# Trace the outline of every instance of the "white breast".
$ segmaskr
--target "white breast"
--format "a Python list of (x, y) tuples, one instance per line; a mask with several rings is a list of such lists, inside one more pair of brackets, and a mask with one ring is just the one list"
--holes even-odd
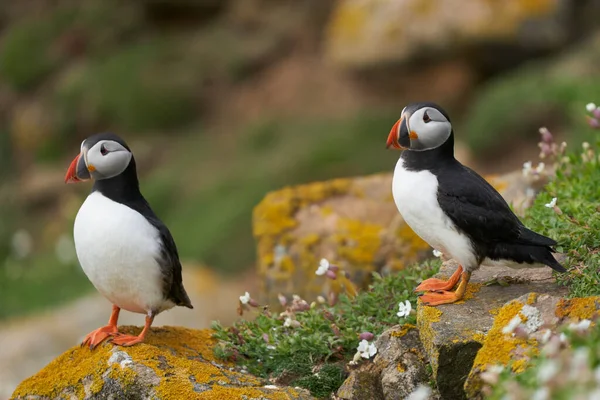
[(403, 160), (399, 159), (395, 169), (392, 185), (392, 192), (397, 207), (403, 218), (413, 231), (435, 249), (440, 251), (457, 261), (467, 270), (473, 270), (478, 267), (471, 242), (468, 237), (458, 231), (453, 223), (442, 210), (437, 199), (438, 181), (435, 175), (428, 171), (408, 171), (403, 166)]
[(74, 238), (77, 255), (83, 270), (97, 290), (114, 304), (128, 311), (147, 314), (150, 310), (158, 311), (174, 306), (165, 301), (162, 289), (162, 276), (156, 258), (160, 253), (159, 233), (140, 213), (126, 206), (108, 199), (98, 192), (93, 192), (87, 198), (78, 212), (74, 226)]

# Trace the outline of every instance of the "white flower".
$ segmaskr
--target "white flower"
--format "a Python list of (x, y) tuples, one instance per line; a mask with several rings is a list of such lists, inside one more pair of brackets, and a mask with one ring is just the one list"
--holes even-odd
[(543, 363), (540, 367), (538, 371), (537, 377), (539, 381), (543, 384), (547, 383), (555, 377), (559, 371), (559, 364), (555, 361), (550, 359)]
[(532, 169), (532, 162), (530, 161), (524, 162), (522, 171), (523, 172), (523, 176), (525, 176), (529, 175)]
[(533, 397), (532, 395), (531, 400), (546, 400), (550, 398), (550, 392), (548, 387), (542, 387), (534, 392)]
[(373, 343), (369, 344), (370, 343), (366, 340), (362, 340), (359, 344), (357, 348), (357, 350), (360, 354), (362, 358), (368, 359), (373, 356), (377, 353), (377, 349)]
[(330, 264), (328, 260), (324, 258), (320, 260), (320, 263), (318, 268), (315, 273), (320, 276), (325, 274), (329, 269)]
[(430, 398), (431, 392), (431, 388), (425, 385), (419, 385), (416, 390), (411, 393), (407, 398), (407, 400), (427, 400)]
[(520, 316), (516, 314), (502, 330), (503, 335), (504, 334), (509, 334), (513, 333), (516, 328), (520, 325), (522, 321)]
[(285, 321), (283, 325), (285, 327), (290, 327), (292, 324), (293, 320), (290, 318), (288, 316), (285, 320)]
[(248, 304), (251, 298), (249, 292), (245, 292), (245, 294), (244, 295), (239, 297), (240, 302), (243, 304)]
[(572, 323), (569, 325), (569, 329), (573, 331), (579, 332), (583, 332), (589, 329), (590, 325), (591, 325), (591, 321), (587, 319), (584, 319), (577, 323)]
[(277, 348), (273, 345), (268, 345), (265, 347), (269, 350), (273, 350)]
[(589, 142), (583, 142), (582, 145), (583, 150), (586, 151), (590, 148), (590, 146)]
[(586, 110), (591, 113), (592, 112), (598, 107), (593, 103), (588, 103), (586, 106)]
[(544, 171), (545, 165), (545, 163), (541, 162), (540, 162), (536, 168), (536, 172), (539, 174), (540, 174)]
[(433, 254), (435, 257), (439, 257), (438, 258), (442, 256), (443, 253), (442, 252), (435, 249), (433, 250)]
[(549, 203), (545, 204), (545, 207), (549, 208), (553, 208), (555, 207), (557, 202), (557, 198), (555, 196)]
[(412, 309), (411, 303), (407, 300), (403, 303), (401, 302), (398, 304), (399, 310), (397, 313), (398, 318), (399, 317), (405, 317), (409, 315)]
[(565, 343), (567, 340), (567, 336), (563, 333), (562, 332), (559, 336), (560, 341), (561, 343)]

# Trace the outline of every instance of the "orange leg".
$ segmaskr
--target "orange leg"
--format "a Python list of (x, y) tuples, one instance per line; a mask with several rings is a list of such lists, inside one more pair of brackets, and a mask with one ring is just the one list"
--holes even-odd
[(464, 294), (465, 294), (468, 282), (470, 280), (471, 274), (470, 272), (462, 272), (460, 282), (455, 292), (443, 290), (432, 292), (428, 292), (420, 296), (421, 301), (426, 305), (433, 306), (444, 304), (453, 303), (463, 298)]
[(89, 344), (90, 349), (94, 350), (93, 349), (109, 337), (117, 333), (118, 333), (117, 324), (120, 310), (121, 309), (113, 304), (112, 312), (107, 326), (102, 327), (95, 330), (90, 333), (86, 336), (81, 344), (83, 346)]
[(451, 290), (458, 282), (460, 277), (463, 272), (463, 268), (460, 264), (459, 266), (450, 278), (446, 281), (439, 279), (434, 278), (430, 278), (422, 282), (414, 290), (415, 292), (420, 291), (426, 291)]
[(146, 316), (145, 321), (145, 325), (141, 333), (137, 336), (118, 333), (112, 334), (113, 338), (110, 340), (115, 344), (121, 346), (131, 346), (144, 341), (145, 336), (150, 328), (154, 318), (154, 315), (151, 314)]

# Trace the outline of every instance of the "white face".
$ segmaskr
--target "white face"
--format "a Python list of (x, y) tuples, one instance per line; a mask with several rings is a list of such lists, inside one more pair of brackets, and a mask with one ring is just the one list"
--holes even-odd
[[(439, 147), (448, 139), (452, 131), (452, 125), (441, 112), (434, 108), (430, 107), (424, 107), (417, 110), (408, 117), (407, 123), (408, 131), (416, 134), (417, 138), (411, 138), (409, 150), (422, 151)], [(405, 119), (408, 116), (404, 114)]]
[(85, 162), (92, 178), (98, 180), (111, 178), (120, 174), (127, 168), (132, 157), (132, 153), (119, 143), (111, 140), (101, 140), (85, 151), (85, 140), (81, 146), (82, 152), (85, 158)]

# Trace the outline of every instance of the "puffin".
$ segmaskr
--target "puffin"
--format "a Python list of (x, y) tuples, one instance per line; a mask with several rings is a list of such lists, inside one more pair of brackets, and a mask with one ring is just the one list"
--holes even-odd
[[(108, 338), (114, 345), (129, 346), (143, 342), (156, 315), (175, 306), (193, 307), (182, 283), (182, 269), (176, 245), (170, 231), (156, 215), (140, 191), (134, 155), (125, 141), (113, 133), (100, 133), (89, 137), (81, 143), (80, 152), (70, 164), (65, 177), (66, 184), (94, 180), (92, 190), (78, 211), (74, 224), (74, 241), (78, 260), (85, 274), (96, 289), (113, 304), (111, 316), (107, 325), (97, 329), (85, 336), (81, 346), (86, 345), (93, 349)], [(145, 326), (138, 336), (119, 333), (117, 326), (120, 309), (145, 315)]]
[(414, 232), (432, 247), (457, 261), (459, 266), (448, 280), (430, 278), (420, 283), (414, 290), (422, 293), (420, 298), (424, 304), (432, 306), (453, 303), (463, 298), (472, 273), (483, 265), (519, 268), (548, 266), (559, 273), (567, 271), (554, 257), (556, 241), (528, 229), (512, 211), (501, 195), (481, 176), (455, 159), (454, 154), (454, 132), (449, 116), (439, 105), (429, 102), (410, 103), (402, 110), (400, 118), (393, 126), (387, 139), (386, 148), (402, 150), (394, 171), (392, 182), (392, 193), (397, 209)]

